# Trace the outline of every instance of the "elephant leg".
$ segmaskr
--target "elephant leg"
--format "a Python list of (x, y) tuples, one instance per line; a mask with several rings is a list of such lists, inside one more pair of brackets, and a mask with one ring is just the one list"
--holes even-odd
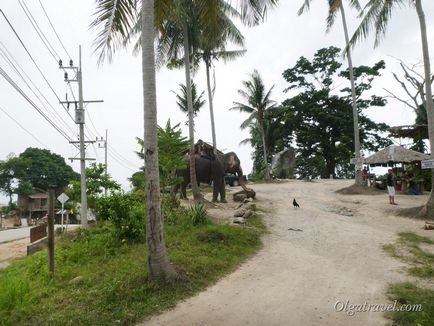
[(218, 200), (219, 190), (215, 181), (213, 183), (213, 197), (212, 202), (218, 202)]

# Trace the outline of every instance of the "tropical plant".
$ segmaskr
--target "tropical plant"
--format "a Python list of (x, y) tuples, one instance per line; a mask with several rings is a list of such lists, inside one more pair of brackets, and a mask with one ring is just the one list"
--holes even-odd
[[(361, 22), (351, 39), (349, 45), (353, 46), (363, 38), (366, 38), (373, 28), (375, 31), (375, 42), (374, 46), (377, 46), (385, 35), (386, 29), (392, 14), (392, 10), (397, 7), (401, 7), (402, 4), (407, 3), (416, 10), (419, 21), (421, 37), (422, 52), (424, 67), (424, 76), (426, 109), (427, 115), (430, 150), (432, 154), (434, 150), (434, 104), (431, 86), (431, 70), (426, 23), (425, 16), (422, 5), (422, 0), (370, 0), (366, 5), (360, 15), (363, 17)], [(421, 213), (427, 212), (430, 217), (434, 216), (434, 173), (432, 173), (432, 186), (429, 198), (424, 208)]]
[[(146, 222), (148, 254), (148, 267), (150, 278), (154, 280), (169, 279), (176, 275), (169, 262), (164, 241), (161, 213), (161, 203), (159, 186), (156, 108), (155, 65), (155, 56), (154, 41), (155, 29), (161, 31), (162, 22), (170, 19), (172, 15), (171, 11), (184, 1), (178, 0), (164, 0), (158, 1), (146, 0), (141, 0), (141, 10), (137, 11), (138, 0), (96, 0), (96, 17), (90, 27), (95, 28), (101, 28), (96, 41), (96, 49), (99, 53), (99, 61), (102, 62), (106, 58), (111, 59), (114, 51), (126, 45), (132, 34), (140, 33), (140, 45), (142, 56), (142, 70), (144, 106), (144, 148), (146, 167)], [(244, 21), (251, 25), (259, 22), (266, 14), (267, 6), (276, 4), (278, 0), (241, 0), (236, 3), (240, 8), (241, 16)], [(203, 7), (197, 12), (202, 15), (203, 21), (214, 22), (216, 7), (221, 1), (212, 1), (198, 0)]]
[[(342, 0), (328, 0), (329, 4), (329, 13), (327, 19), (327, 33), (334, 24), (337, 12), (340, 11), (341, 15), (345, 39), (345, 53), (347, 57), (351, 88), (352, 104), (353, 119), (354, 137), (354, 148), (355, 158), (359, 163), (360, 159), (360, 141), (359, 120), (357, 106), (354, 76), (352, 58), (350, 48), (348, 47), (349, 41), (348, 30), (344, 8)], [(363, 182), (361, 172), (361, 164), (355, 164), (355, 183), (361, 185)], [(310, 4), (312, 0), (305, 0), (303, 6), (299, 9), (298, 14), (301, 15), (304, 11), (309, 9)], [(349, 0), (351, 6), (360, 12), (361, 8), (358, 0)]]
[[(193, 113), (194, 117), (196, 117), (198, 113), (205, 103), (205, 100), (203, 100), (204, 91), (203, 91), (198, 95), (196, 83), (192, 82), (191, 87), (191, 92), (193, 108)], [(188, 117), (187, 91), (187, 87), (183, 84), (180, 84), (180, 90), (179, 88), (180, 93), (176, 93), (174, 92), (176, 95), (177, 102), (176, 103), (181, 111), (187, 114)], [(188, 121), (186, 123), (188, 126)]]
[(242, 81), (243, 89), (239, 89), (238, 93), (243, 99), (247, 101), (247, 104), (237, 102), (233, 102), (234, 106), (229, 110), (238, 110), (242, 112), (250, 114), (248, 118), (240, 125), (241, 129), (244, 129), (253, 123), (256, 125), (260, 132), (262, 140), (263, 151), (263, 155), (265, 166), (265, 180), (269, 180), (270, 178), (268, 162), (267, 158), (268, 156), (267, 146), (265, 138), (266, 132), (264, 127), (265, 123), (264, 117), (266, 112), (274, 108), (276, 104), (270, 97), (274, 85), (266, 92), (262, 79), (257, 70), (255, 70), (250, 76), (250, 80)]
[(26, 176), (26, 171), (30, 163), (28, 160), (15, 156), (16, 155), (12, 153), (7, 156), (6, 161), (0, 161), (0, 191), (9, 197), (9, 201), (8, 205), (9, 211), (12, 206), (12, 198), (13, 194), (26, 193), (26, 190), (31, 190), (31, 185), (21, 180)]
[(191, 207), (188, 213), (190, 217), (191, 222), (194, 226), (197, 225), (206, 223), (207, 219), (207, 212), (205, 206), (201, 203), (196, 203), (195, 205)]

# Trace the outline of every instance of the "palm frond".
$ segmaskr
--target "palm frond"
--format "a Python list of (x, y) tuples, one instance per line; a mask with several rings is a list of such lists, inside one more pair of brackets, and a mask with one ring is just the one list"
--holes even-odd
[(305, 12), (309, 11), (310, 7), (310, 4), (312, 0), (305, 0), (303, 4), (300, 8), (297, 13), (298, 16), (300, 16)]
[(137, 4), (138, 0), (96, 0), (96, 7), (95, 18), (88, 28), (93, 29), (101, 29), (97, 34), (94, 44), (94, 53), (98, 53), (98, 63), (102, 63), (105, 59), (112, 60), (113, 54), (117, 49), (124, 46), (125, 39), (127, 39), (134, 26), (135, 22), (137, 22), (138, 15), (137, 10)]

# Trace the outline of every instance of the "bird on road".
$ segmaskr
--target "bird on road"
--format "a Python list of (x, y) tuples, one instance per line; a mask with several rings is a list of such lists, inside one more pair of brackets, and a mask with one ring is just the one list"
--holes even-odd
[(300, 207), (295, 198), (293, 200), (293, 204), (294, 208), (299, 208)]

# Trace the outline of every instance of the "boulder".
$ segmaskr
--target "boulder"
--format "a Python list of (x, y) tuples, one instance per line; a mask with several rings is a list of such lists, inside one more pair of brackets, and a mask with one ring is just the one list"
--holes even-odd
[(241, 208), (237, 209), (234, 213), (234, 217), (241, 217), (245, 215), (247, 211), (245, 208)]
[(245, 219), (242, 217), (236, 217), (233, 221), (233, 223), (238, 224), (243, 224), (245, 223)]
[(82, 284), (84, 281), (84, 277), (82, 276), (78, 276), (74, 278), (69, 281), (70, 284), (77, 285)]
[(292, 148), (287, 148), (280, 152), (275, 155), (272, 160), (271, 168), (271, 172), (273, 176), (277, 178), (282, 179), (294, 178), (294, 170), (296, 161), (295, 158), (295, 150)]
[(233, 196), (233, 200), (236, 202), (244, 202), (244, 200), (248, 197), (245, 194), (241, 193), (235, 193)]
[(248, 209), (242, 217), (245, 219), (247, 219), (253, 216), (253, 211), (249, 210)]

